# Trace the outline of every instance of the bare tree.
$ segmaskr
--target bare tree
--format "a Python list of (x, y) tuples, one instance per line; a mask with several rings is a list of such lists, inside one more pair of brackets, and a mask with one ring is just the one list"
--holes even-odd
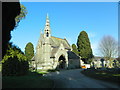
[(100, 53), (104, 56), (104, 58), (110, 61), (110, 66), (111, 68), (112, 64), (111, 58), (114, 58), (118, 56), (118, 44), (116, 40), (111, 36), (104, 36), (101, 40), (99, 44), (99, 49)]
[(101, 42), (99, 44), (99, 49), (101, 53), (103, 56), (108, 58), (108, 59), (112, 57), (116, 57), (117, 55), (118, 49), (117, 45), (118, 47), (117, 42), (112, 36), (104, 36), (101, 40)]

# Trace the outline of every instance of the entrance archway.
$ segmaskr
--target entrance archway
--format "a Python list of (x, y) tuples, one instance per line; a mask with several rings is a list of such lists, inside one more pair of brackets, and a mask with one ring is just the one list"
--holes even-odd
[(65, 69), (66, 61), (65, 62), (65, 57), (62, 55), (61, 55), (58, 60), (58, 68), (61, 69)]

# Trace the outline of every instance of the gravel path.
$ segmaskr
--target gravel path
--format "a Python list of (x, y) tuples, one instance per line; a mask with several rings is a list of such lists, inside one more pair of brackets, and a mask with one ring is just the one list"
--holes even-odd
[(47, 77), (53, 80), (54, 82), (54, 88), (120, 88), (119, 86), (112, 83), (105, 82), (100, 80), (96, 80), (85, 76), (86, 75), (84, 75), (79, 72), (83, 69), (74, 69), (70, 70), (63, 70), (59, 72), (58, 71), (49, 73), (44, 76)]

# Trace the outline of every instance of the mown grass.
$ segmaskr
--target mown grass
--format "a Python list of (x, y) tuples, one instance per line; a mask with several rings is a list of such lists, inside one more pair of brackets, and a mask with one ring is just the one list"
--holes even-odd
[(0, 62), (0, 73), (2, 70), (2, 64)]
[(47, 70), (37, 70), (38, 73), (43, 74), (47, 74), (47, 73), (59, 71), (60, 70), (53, 69), (49, 69)]
[(101, 70), (91, 69), (88, 69), (81, 71), (81, 73), (89, 77), (93, 77), (92, 78), (101, 80), (114, 83), (118, 84), (120, 81), (120, 73), (118, 73), (110, 72), (106, 70)]
[(42, 76), (42, 74), (35, 72), (29, 72), (27, 75), (23, 76), (3, 76), (2, 79), (2, 86), (3, 90), (5, 88), (52, 88), (53, 86), (53, 81), (47, 78)]

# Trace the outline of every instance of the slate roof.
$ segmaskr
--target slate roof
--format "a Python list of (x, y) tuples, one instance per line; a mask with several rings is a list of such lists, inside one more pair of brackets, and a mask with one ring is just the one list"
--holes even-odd
[(61, 43), (62, 43), (65, 48), (66, 49), (70, 50), (71, 49), (69, 44), (66, 39), (59, 38), (51, 36), (50, 41), (50, 43), (53, 49), (52, 48), (51, 54), (51, 58), (55, 57), (55, 54), (58, 50)]
[(63, 39), (51, 36), (50, 41), (52, 47), (59, 47), (61, 43), (62, 43), (66, 50), (67, 49), (71, 49), (69, 44), (66, 39)]
[(79, 55), (78, 57), (74, 52), (70, 51), (66, 52), (68, 53), (68, 58), (71, 59), (79, 59)]

